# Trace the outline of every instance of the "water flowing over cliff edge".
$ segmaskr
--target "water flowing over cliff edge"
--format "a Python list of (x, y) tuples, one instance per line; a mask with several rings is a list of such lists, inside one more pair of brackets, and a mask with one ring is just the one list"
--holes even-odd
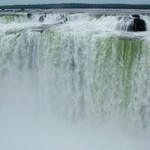
[[(9, 130), (13, 126), (17, 127), (17, 135), (22, 136), (19, 132), (19, 125), (23, 125), (25, 121), (30, 128), (29, 120), (35, 125), (32, 121), (40, 119), (38, 126), (43, 119), (49, 125), (51, 118), (60, 118), (76, 124), (83, 122), (94, 123), (104, 126), (108, 121), (110, 126), (125, 126), (125, 128), (134, 128), (148, 132), (150, 127), (150, 35), (150, 18), (147, 14), (140, 17), (145, 20), (147, 27), (147, 32), (126, 32), (129, 21), (124, 18), (128, 17), (124, 15), (93, 15), (82, 13), (73, 14), (61, 13), (47, 14), (42, 23), (38, 21), (41, 15), (35, 13), (29, 20), (25, 14), (13, 15), (8, 14), (0, 16), (0, 117), (2, 121), (1, 128), (8, 126)], [(105, 141), (102, 145), (105, 148), (107, 142), (103, 138), (109, 138), (109, 128), (106, 134), (100, 130), (101, 137), (97, 134), (95, 135), (97, 129), (88, 132), (88, 127), (83, 131), (87, 136), (92, 135), (89, 139), (84, 136), (86, 142), (94, 136), (96, 146), (95, 149), (99, 149), (97, 138)], [(148, 144), (145, 144), (147, 140), (146, 135), (141, 134), (145, 137), (142, 144), (138, 147), (135, 141), (130, 145), (130, 139), (121, 137), (122, 142), (127, 139), (127, 147), (135, 149), (143, 150), (143, 146), (148, 149)], [(70, 126), (67, 135), (71, 137), (72, 143), (76, 145), (75, 149), (92, 149), (81, 144), (75, 144), (70, 132), (71, 132)], [(63, 138), (64, 133), (60, 128), (59, 132), (63, 135), (60, 136), (59, 143)], [(55, 123), (52, 123), (52, 132), (55, 127)], [(47, 145), (46, 149), (52, 144), (55, 148), (56, 143)], [(49, 129), (47, 124), (45, 131), (41, 136)], [(118, 147), (113, 146), (118, 150), (121, 146), (116, 144)], [(37, 147), (31, 147), (27, 149), (37, 149)], [(34, 134), (33, 129), (31, 135), (30, 139)], [(9, 134), (15, 136), (16, 132)], [(95, 145), (93, 141), (90, 146)], [(107, 146), (106, 150), (112, 148)], [(116, 134), (111, 129), (111, 133)], [(111, 143), (115, 145), (115, 140)], [(72, 149), (71, 145), (68, 149)], [(115, 122), (115, 125), (110, 124)], [(126, 143), (121, 144), (126, 146)], [(58, 146), (57, 149), (62, 148)]]

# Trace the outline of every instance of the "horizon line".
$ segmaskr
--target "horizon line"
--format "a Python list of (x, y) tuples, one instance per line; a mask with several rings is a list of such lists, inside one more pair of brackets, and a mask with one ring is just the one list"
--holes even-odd
[(150, 5), (150, 4), (145, 4), (147, 3), (142, 4), (140, 3), (136, 4), (130, 3), (43, 3), (41, 4), (38, 3), (34, 4), (12, 4), (0, 5), (1, 6), (17, 6), (15, 5), (19, 6), (24, 5), (24, 6), (33, 5), (55, 5), (70, 4), (74, 4), (83, 5), (81, 4), (90, 5)]

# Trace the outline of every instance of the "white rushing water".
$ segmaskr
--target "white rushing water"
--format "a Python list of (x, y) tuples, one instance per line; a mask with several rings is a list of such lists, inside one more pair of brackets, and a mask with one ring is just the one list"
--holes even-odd
[(127, 26), (129, 22), (125, 19), (127, 16), (120, 15), (96, 16), (83, 13), (73, 14), (62, 13), (60, 14), (47, 14), (42, 23), (38, 21), (40, 14), (34, 14), (29, 20), (25, 14), (15, 15), (4, 15), (0, 16), (0, 149), (5, 150), (78, 150), (149, 150), (150, 146), (149, 142), (150, 136), (150, 68), (150, 34), (149, 30), (150, 20), (149, 16), (141, 16), (145, 21), (147, 25), (147, 31), (134, 33), (132, 32), (126, 32)]

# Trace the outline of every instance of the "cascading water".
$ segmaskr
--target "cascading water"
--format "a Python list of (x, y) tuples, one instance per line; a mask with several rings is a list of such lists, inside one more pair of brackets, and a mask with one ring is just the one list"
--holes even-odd
[[(15, 146), (16, 141), (11, 139), (11, 136), (17, 136), (17, 142), (20, 136), (28, 137), (28, 132), (31, 137), (18, 141), (24, 145), (23, 149), (43, 149), (42, 144), (45, 145), (44, 149), (60, 149), (58, 144), (62, 145), (67, 141), (63, 140), (63, 136), (72, 138), (70, 143), (77, 145), (73, 148), (70, 144), (69, 148), (63, 147), (64, 149), (91, 149), (99, 149), (102, 147), (107, 150), (110, 149), (124, 149), (123, 145), (128, 149), (148, 150), (150, 146), (147, 141), (147, 135), (143, 135), (142, 141), (138, 136), (138, 144), (131, 138), (124, 138), (121, 134), (121, 139), (119, 139), (120, 135), (119, 131), (114, 132), (106, 127), (101, 129), (107, 130), (107, 132), (100, 130), (88, 128), (81, 131), (86, 136), (75, 135), (84, 139), (81, 144), (74, 142), (75, 139), (71, 136), (70, 126), (66, 134), (61, 130), (58, 131), (58, 124), (55, 129), (55, 124), (49, 125), (52, 116), (63, 119), (67, 119), (70, 122), (92, 122), (101, 126), (102, 124), (115, 122), (116, 125), (143, 130), (143, 127), (149, 134), (150, 122), (150, 96), (149, 92), (150, 88), (150, 52), (150, 42), (149, 31), (136, 33), (121, 31), (117, 31), (118, 23), (118, 16), (102, 16), (99, 18), (85, 14), (65, 14), (68, 19), (66, 23), (58, 22), (62, 19), (60, 14), (49, 14), (43, 23), (39, 23), (37, 15), (30, 20), (25, 18), (17, 23), (15, 19), (10, 23), (14, 16), (0, 18), (1, 27), (0, 32), (0, 116), (2, 123), (0, 126), (5, 132), (1, 131), (2, 135), (1, 140), (3, 149), (10, 149), (3, 145), (8, 140), (13, 145), (13, 149), (20, 149), (21, 146)], [(114, 140), (105, 140), (112, 134), (119, 134), (118, 139), (123, 143), (119, 144)], [(43, 138), (41, 146), (33, 146), (34, 144), (38, 145), (38, 143), (41, 139), (35, 139), (39, 133)], [(39, 131), (37, 135), (32, 129), (39, 130), (40, 126), (47, 129), (43, 132)], [(25, 123), (29, 130), (19, 128)], [(25, 147), (25, 141), (31, 142), (30, 146)], [(147, 19), (147, 30), (149, 25), (149, 21), (147, 16), (142, 16)], [(82, 145), (82, 144), (89, 141), (93, 144)], [(59, 134), (58, 135), (52, 132), (54, 128)], [(59, 140), (54, 140), (57, 136), (61, 136)], [(107, 142), (111, 143), (112, 147), (107, 146)], [(104, 141), (99, 144), (98, 138)], [(53, 136), (49, 138), (51, 131)], [(14, 132), (10, 129), (16, 128)], [(130, 144), (129, 140), (132, 140), (132, 144)], [(40, 121), (44, 122), (41, 126)], [(38, 122), (38, 118), (42, 118)], [(34, 125), (33, 120), (36, 120)], [(91, 130), (90, 134), (88, 130)]]

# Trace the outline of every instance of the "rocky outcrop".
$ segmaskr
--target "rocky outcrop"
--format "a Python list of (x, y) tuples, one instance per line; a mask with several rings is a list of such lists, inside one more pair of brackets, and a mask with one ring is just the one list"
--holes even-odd
[(39, 22), (44, 22), (44, 18), (46, 18), (46, 13), (43, 13), (45, 14), (39, 17)]
[(39, 18), (39, 22), (43, 22), (44, 20), (44, 16), (40, 16)]
[(140, 16), (136, 14), (132, 15), (130, 16), (132, 16), (132, 20), (127, 29), (127, 31), (131, 31), (135, 32), (140, 31), (146, 31), (146, 24), (144, 20), (140, 18)]
[(28, 19), (31, 19), (32, 15), (31, 13), (28, 13), (27, 16)]

